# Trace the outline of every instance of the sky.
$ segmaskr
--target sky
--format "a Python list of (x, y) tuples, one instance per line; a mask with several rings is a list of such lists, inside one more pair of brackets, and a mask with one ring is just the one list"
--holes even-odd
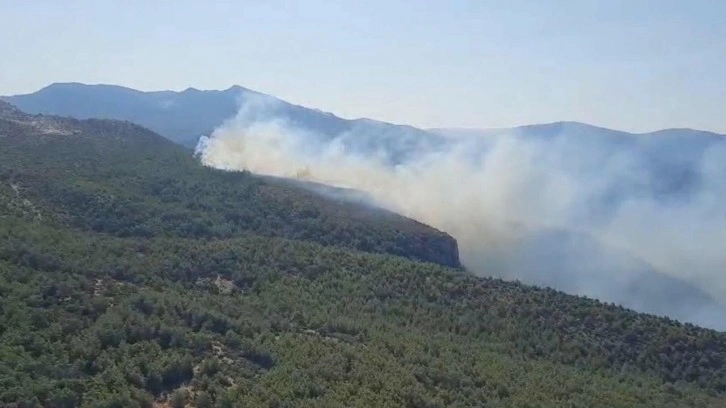
[(326, 1), (322, 0), (156, 1), (66, 0), (0, 1), (0, 94), (30, 93), (54, 82), (113, 83), (143, 90), (224, 89), (236, 84), (299, 104), (328, 111), (347, 118), (365, 117), (423, 127), (501, 127), (569, 120), (638, 132), (674, 127), (688, 127), (726, 133), (726, 0), (500, 0), (411, 0)]

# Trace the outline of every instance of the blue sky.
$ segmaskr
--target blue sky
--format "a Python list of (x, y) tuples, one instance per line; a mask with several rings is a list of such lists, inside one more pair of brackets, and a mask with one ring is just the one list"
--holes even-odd
[(36, 0), (32, 1), (0, 0), (0, 94), (29, 93), (53, 82), (113, 83), (145, 90), (198, 88), (221, 89), (237, 84), (304, 105), (333, 112), (344, 117), (366, 117), (424, 127), (495, 127), (566, 120), (575, 120), (632, 131), (645, 131), (669, 127), (689, 127), (726, 132), (726, 1), (718, 0), (536, 0), (466, 1), (400, 0), (338, 1), (308, 0), (186, 1)]

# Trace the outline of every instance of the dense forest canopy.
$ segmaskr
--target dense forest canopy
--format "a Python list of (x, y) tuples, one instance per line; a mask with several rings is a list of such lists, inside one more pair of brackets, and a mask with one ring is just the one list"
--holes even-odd
[(460, 268), (455, 241), (446, 234), (397, 215), (320, 196), (304, 188), (244, 173), (226, 173), (201, 166), (185, 151), (146, 129), (125, 122), (29, 116), (0, 104), (0, 405), (11, 407), (247, 407), (373, 407), (721, 407), (726, 399), (726, 334), (550, 290), (470, 275)]

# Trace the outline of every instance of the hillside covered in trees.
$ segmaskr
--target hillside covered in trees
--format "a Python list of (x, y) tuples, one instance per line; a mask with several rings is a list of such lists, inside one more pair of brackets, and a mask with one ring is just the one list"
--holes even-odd
[(322, 196), (301, 187), (244, 173), (226, 173), (201, 166), (185, 151), (146, 129), (125, 122), (30, 116), (0, 102), (0, 406), (17, 407), (245, 407), (252, 406), (285, 407), (722, 407), (726, 400), (726, 334), (647, 315), (555, 291), (469, 275), (459, 265), (455, 241), (444, 233), (391, 213)]

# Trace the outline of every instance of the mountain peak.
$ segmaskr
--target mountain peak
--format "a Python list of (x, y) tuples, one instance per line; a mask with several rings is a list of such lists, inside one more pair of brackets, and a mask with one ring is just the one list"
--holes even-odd
[[(49, 98), (60, 97), (64, 98), (71, 94), (87, 97), (112, 94), (117, 95), (129, 95), (127, 96), (142, 94), (142, 92), (134, 89), (118, 85), (104, 84), (87, 84), (76, 82), (55, 82), (33, 93), (15, 96), (23, 96), (42, 95)], [(56, 112), (47, 112), (51, 114)], [(26, 107), (21, 106), (24, 110)]]
[(92, 86), (83, 83), (75, 82), (54, 82), (40, 89), (40, 91), (51, 89), (60, 89), (78, 87), (85, 87)]
[(575, 121), (557, 121), (555, 122), (546, 123), (527, 125), (516, 127), (519, 129), (534, 129), (556, 131), (580, 131), (597, 129), (604, 130), (612, 130), (581, 122)]
[(225, 90), (225, 92), (233, 92), (246, 91), (247, 89), (239, 85), (232, 85), (232, 86)]

